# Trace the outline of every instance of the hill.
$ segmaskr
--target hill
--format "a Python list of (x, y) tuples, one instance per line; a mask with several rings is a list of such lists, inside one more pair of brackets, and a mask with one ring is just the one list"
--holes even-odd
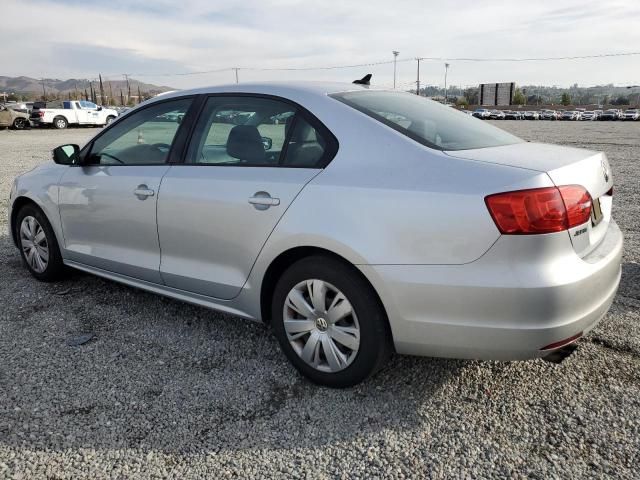
[[(0, 76), (0, 95), (4, 94), (17, 100), (31, 100), (40, 99), (43, 95), (43, 85), (48, 99), (74, 97), (84, 95), (85, 88), (89, 93), (92, 83), (94, 90), (99, 91), (99, 82), (86, 79), (69, 79), (65, 80), (55, 79), (39, 79), (23, 76), (16, 77)], [(151, 96), (174, 89), (167, 86), (159, 86), (142, 82), (138, 80), (130, 78), (129, 83), (132, 96), (137, 95), (138, 87), (143, 96)], [(103, 80), (105, 95), (118, 98), (121, 91), (126, 97), (127, 93), (127, 82), (123, 80)]]

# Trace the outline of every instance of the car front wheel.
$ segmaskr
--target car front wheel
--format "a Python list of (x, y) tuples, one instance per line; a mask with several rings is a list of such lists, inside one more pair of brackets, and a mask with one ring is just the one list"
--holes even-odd
[(64, 273), (64, 266), (56, 238), (52, 228), (44, 214), (36, 207), (32, 205), (26, 205), (19, 212), (16, 219), (16, 236), (22, 259), (32, 275), (39, 280), (49, 282), (57, 279)]
[(315, 383), (336, 388), (350, 387), (364, 380), (376, 372), (385, 362), (391, 351), (391, 341), (385, 313), (373, 289), (355, 268), (332, 258), (319, 256), (302, 259), (287, 269), (277, 283), (272, 302), (272, 326), (282, 349), (289, 360), (301, 373)]

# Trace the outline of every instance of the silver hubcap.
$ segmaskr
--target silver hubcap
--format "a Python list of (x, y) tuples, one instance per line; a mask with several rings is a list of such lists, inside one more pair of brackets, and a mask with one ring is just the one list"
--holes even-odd
[(284, 326), (289, 341), (294, 350), (307, 364), (320, 371), (333, 373), (345, 369), (354, 361), (359, 350), (360, 330), (357, 316), (346, 296), (334, 286), (321, 280), (314, 279), (301, 282), (294, 286), (286, 297), (283, 314)]
[(22, 221), (20, 229), (20, 237), (22, 249), (26, 260), (29, 265), (35, 272), (40, 273), (44, 272), (47, 267), (49, 258), (49, 248), (45, 232), (42, 227), (34, 217), (30, 216), (26, 216)]
[(63, 128), (65, 124), (63, 120), (58, 120), (56, 123), (57, 127), (59, 128)]

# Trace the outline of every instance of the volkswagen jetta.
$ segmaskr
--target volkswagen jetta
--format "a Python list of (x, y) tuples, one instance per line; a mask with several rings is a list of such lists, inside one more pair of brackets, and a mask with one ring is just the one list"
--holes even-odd
[(55, 280), (71, 267), (149, 291), (270, 324), (286, 356), (299, 371), (317, 383), (339, 387), (354, 385), (378, 370), (391, 352), (431, 356), (510, 360), (542, 357), (571, 343), (596, 325), (611, 305), (620, 279), (622, 235), (612, 217), (613, 181), (606, 156), (599, 152), (526, 142), (480, 120), (415, 95), (348, 84), (246, 84), (169, 93), (144, 103), (103, 130), (84, 146), (66, 145), (54, 149), (54, 161), (16, 178), (11, 192), (9, 210), (11, 235), (33, 277), (45, 281)]

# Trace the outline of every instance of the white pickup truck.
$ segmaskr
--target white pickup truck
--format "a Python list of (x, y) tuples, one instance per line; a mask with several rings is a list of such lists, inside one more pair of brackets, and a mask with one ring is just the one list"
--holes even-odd
[(58, 129), (63, 129), (70, 125), (85, 125), (104, 126), (110, 124), (118, 115), (117, 111), (99, 106), (92, 102), (81, 100), (83, 101), (66, 101), (62, 102), (62, 108), (37, 108), (35, 104), (29, 120), (35, 125), (46, 126), (51, 125)]

